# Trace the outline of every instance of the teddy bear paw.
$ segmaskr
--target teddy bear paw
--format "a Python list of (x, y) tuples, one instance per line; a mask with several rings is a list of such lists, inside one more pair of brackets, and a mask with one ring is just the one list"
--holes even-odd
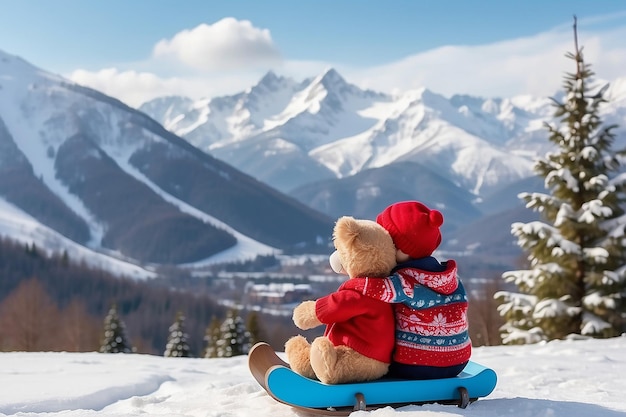
[(311, 367), (321, 382), (329, 384), (337, 383), (337, 371), (336, 367), (337, 361), (337, 352), (335, 347), (329, 339), (325, 337), (318, 337), (312, 342), (310, 350), (310, 357)]
[(316, 305), (316, 301), (304, 301), (294, 309), (292, 318), (295, 325), (302, 330), (306, 330), (314, 328), (322, 324), (317, 318), (315, 311)]
[(310, 364), (310, 345), (306, 339), (300, 334), (289, 339), (285, 344), (285, 352), (289, 363), (292, 370), (301, 375), (311, 379), (316, 379), (316, 376)]
[(310, 358), (311, 366), (320, 381), (327, 384), (337, 384), (351, 382), (357, 382), (375, 380), (385, 375), (388, 371), (389, 364), (365, 356), (344, 345), (334, 346), (328, 338), (324, 337), (318, 337), (312, 342), (310, 350)]

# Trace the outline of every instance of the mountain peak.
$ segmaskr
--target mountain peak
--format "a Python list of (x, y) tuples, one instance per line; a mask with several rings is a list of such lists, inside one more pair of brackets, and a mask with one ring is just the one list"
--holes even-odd
[(323, 78), (332, 79), (344, 80), (337, 70), (331, 67), (324, 71)]
[(60, 77), (47, 72), (35, 66), (17, 55), (13, 55), (0, 50), (0, 71), (7, 79), (19, 80), (27, 83), (35, 81), (36, 77), (41, 77), (58, 81), (65, 81)]
[(258, 93), (266, 91), (274, 92), (282, 88), (283, 88), (291, 83), (290, 79), (282, 76), (278, 76), (274, 71), (270, 70), (262, 77), (256, 85), (247, 90), (250, 93), (256, 92)]
[[(36, 69), (35, 67), (20, 57), (15, 55), (12, 55), (0, 50), (0, 62), (3, 66), (3, 72), (17, 75), (18, 73), (22, 74), (22, 73), (26, 72), (33, 73)], [(6, 66), (6, 65), (8, 65), (8, 71)]]
[(339, 86), (344, 86), (348, 84), (342, 76), (333, 68), (329, 68), (320, 75), (316, 81), (321, 84), (328, 88)]
[(0, 50), (0, 62), (6, 63), (15, 61), (16, 60), (26, 63), (26, 61), (19, 57), (20, 56), (10, 54), (1, 49)]
[(260, 85), (264, 85), (271, 86), (282, 80), (283, 78), (276, 75), (276, 73), (271, 70), (264, 75), (258, 83)]
[(23, 91), (23, 86), (34, 86), (47, 80), (64, 83), (71, 83), (59, 75), (52, 74), (37, 67), (19, 56), (10, 54), (0, 50), (0, 72), (3, 76), (3, 83), (2, 87), (7, 90), (11, 84), (18, 91)]
[[(312, 93), (313, 91), (319, 98), (328, 97), (332, 97), (330, 100), (335, 102), (334, 105), (341, 105), (338, 103), (344, 100), (349, 96), (360, 97), (370, 97), (370, 98), (381, 95), (381, 93), (376, 93), (368, 90), (366, 91), (362, 90), (358, 87), (348, 82), (333, 68), (329, 68), (312, 80), (309, 85)], [(313, 97), (313, 95), (309, 95), (309, 97)]]

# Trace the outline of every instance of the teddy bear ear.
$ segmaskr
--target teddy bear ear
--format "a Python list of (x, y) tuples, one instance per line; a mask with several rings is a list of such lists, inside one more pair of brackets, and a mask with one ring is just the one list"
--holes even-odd
[(350, 216), (343, 216), (338, 219), (335, 225), (333, 233), (333, 239), (338, 240), (347, 244), (352, 244), (356, 238), (360, 235), (360, 230), (357, 220)]

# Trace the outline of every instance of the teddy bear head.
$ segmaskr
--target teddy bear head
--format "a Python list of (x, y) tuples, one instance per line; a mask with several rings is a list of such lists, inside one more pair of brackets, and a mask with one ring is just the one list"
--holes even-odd
[(350, 278), (359, 277), (386, 277), (396, 265), (396, 248), (390, 235), (383, 227), (374, 221), (354, 218), (350, 216), (343, 216), (337, 220), (333, 232), (333, 239), (336, 250), (330, 257), (330, 262), (334, 271), (338, 273), (346, 273)]

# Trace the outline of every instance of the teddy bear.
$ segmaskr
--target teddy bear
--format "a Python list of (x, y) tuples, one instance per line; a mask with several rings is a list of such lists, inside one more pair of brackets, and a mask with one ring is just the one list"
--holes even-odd
[(363, 289), (372, 281), (389, 275), (396, 263), (396, 248), (389, 233), (374, 221), (344, 216), (338, 219), (333, 230), (333, 240), (336, 250), (331, 257), (331, 266), (338, 272), (343, 271), (348, 277), (336, 291), (314, 301), (304, 301), (293, 310), (293, 322), (299, 329), (306, 330), (326, 324), (324, 335), (316, 338), (310, 344), (301, 334), (290, 338), (285, 345), (285, 353), (292, 369), (303, 376), (329, 384), (366, 381), (378, 379), (388, 372), (394, 346), (394, 333), (395, 325), (392, 305), (375, 297), (363, 294)]

